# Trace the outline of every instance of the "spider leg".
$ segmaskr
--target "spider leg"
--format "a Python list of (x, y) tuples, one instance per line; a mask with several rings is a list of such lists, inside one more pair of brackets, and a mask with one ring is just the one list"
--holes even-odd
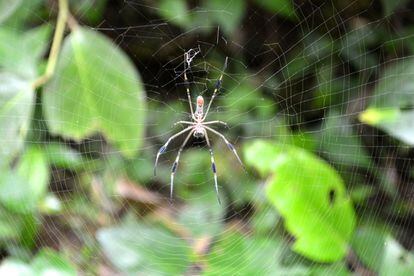
[(244, 165), (241, 160), (236, 150), (232, 144), (225, 138), (225, 136), (210, 127), (206, 126), (204, 126), (204, 128), (214, 133), (220, 137), (224, 140), (228, 147), (234, 154), (244, 170), (246, 170)]
[(174, 126), (179, 125), (177, 124), (181, 124), (192, 125), (196, 123), (189, 121), (179, 121), (175, 123), (174, 122)]
[[(195, 118), (192, 104), (191, 102), (190, 87), (187, 76), (186, 70), (187, 70), (186, 66), (188, 58), (188, 52), (184, 53), (184, 70), (183, 74), (184, 78), (184, 83), (186, 90), (189, 104), (192, 118), (194, 119)], [(189, 66), (190, 66), (189, 62), (188, 65)]]
[(217, 124), (221, 124), (228, 128), (228, 124), (222, 121), (221, 121), (215, 120), (217, 121), (210, 121), (201, 123), (204, 125)]
[(167, 141), (159, 150), (156, 157), (154, 168), (154, 176), (156, 175), (156, 171), (157, 165), (159, 158), (159, 156), (165, 152), (168, 145), (173, 139), (184, 133), (193, 128), (193, 126), (190, 126), (170, 137)]
[(213, 150), (210, 143), (207, 132), (205, 129), (204, 134), (205, 132), (205, 137), (207, 144), (209, 148), (211, 159), (212, 170), (214, 175), (215, 189), (218, 202), (221, 206), (221, 201), (219, 195), (218, 189), (217, 176), (216, 167), (215, 163)]
[(215, 90), (214, 88), (213, 94), (208, 105), (207, 109), (203, 118), (203, 122), (207, 116), (208, 113), (210, 108), (213, 101), (216, 96), (217, 93), (221, 87), (223, 76), (228, 64), (228, 57), (226, 57), (225, 62), (223, 66), (222, 72), (215, 85)]
[(177, 154), (176, 159), (173, 164), (172, 166), (171, 173), (170, 192), (170, 201), (172, 201), (173, 192), (174, 176), (177, 169), (179, 160), (181, 153), (188, 141), (194, 130), (193, 130), (191, 131), (190, 131), (179, 149), (178, 153)]

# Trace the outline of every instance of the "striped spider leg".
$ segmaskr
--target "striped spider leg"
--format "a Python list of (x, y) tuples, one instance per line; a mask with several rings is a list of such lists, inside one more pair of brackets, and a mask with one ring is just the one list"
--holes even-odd
[(155, 160), (154, 171), (154, 175), (156, 175), (156, 169), (160, 155), (166, 152), (167, 147), (172, 140), (187, 132), (189, 132), (180, 147), (171, 169), (170, 186), (170, 201), (172, 201), (174, 181), (174, 177), (178, 166), (181, 153), (192, 135), (197, 138), (205, 138), (210, 154), (211, 162), (211, 166), (214, 176), (215, 190), (219, 204), (221, 204), (218, 190), (217, 171), (213, 151), (207, 132), (209, 131), (223, 139), (227, 146), (233, 153), (243, 168), (245, 168), (235, 148), (225, 137), (225, 136), (218, 131), (209, 126), (221, 124), (227, 127), (226, 123), (218, 120), (212, 121), (205, 121), (213, 101), (221, 87), (223, 75), (226, 68), (228, 59), (226, 57), (222, 72), (216, 83), (214, 91), (206, 110), (204, 114), (204, 99), (201, 95), (197, 97), (195, 112), (191, 103), (191, 96), (186, 71), (186, 63), (189, 67), (189, 61), (188, 52), (184, 54), (184, 79), (189, 103), (192, 121), (180, 121), (175, 123), (174, 126), (178, 124), (187, 125), (189, 126), (170, 137), (164, 145), (159, 150)]

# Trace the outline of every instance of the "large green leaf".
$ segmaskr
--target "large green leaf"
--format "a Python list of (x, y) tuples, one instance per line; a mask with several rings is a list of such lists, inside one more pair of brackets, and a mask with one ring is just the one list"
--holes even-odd
[(22, 2), (22, 0), (0, 0), (0, 24), (4, 21), (9, 17), (18, 9)]
[(34, 92), (31, 86), (30, 82), (26, 81), (15, 75), (10, 73), (0, 73), (0, 136), (2, 140), (0, 144), (0, 166), (8, 160), (12, 158), (21, 150), (28, 128), (34, 104)]
[(355, 214), (351, 203), (346, 193), (343, 181), (335, 170), (328, 164), (316, 156), (302, 149), (291, 146), (283, 146), (269, 142), (258, 140), (246, 147), (245, 154), (245, 162), (254, 167), (263, 175), (271, 175), (268, 181), (266, 192), (268, 200), (276, 207), (285, 220), (285, 225), (287, 229), (295, 238), (293, 250), (315, 261), (330, 262), (337, 261), (344, 257), (348, 249), (348, 243), (352, 235), (355, 224)]
[(371, 125), (381, 129), (390, 135), (409, 145), (414, 146), (414, 92), (413, 94), (414, 84), (412, 80), (414, 75), (414, 58), (408, 58), (399, 61), (386, 69), (382, 75), (375, 89), (375, 93), (367, 108), (359, 117), (360, 121)]
[(43, 152), (35, 148), (29, 148), (21, 158), (15, 170), (8, 170), (3, 171), (0, 177), (0, 201), (8, 208), (13, 211), (21, 213), (29, 213), (35, 211), (40, 199), (44, 197), (47, 191), (47, 187), (49, 180), (49, 170), (46, 157), (43, 154)]
[(130, 222), (120, 226), (102, 229), (97, 234), (97, 238), (105, 254), (112, 263), (121, 271), (129, 275), (137, 275), (138, 273), (146, 275), (182, 275), (188, 268), (189, 264), (190, 248), (185, 241), (161, 227), (147, 225), (142, 223)]
[(99, 131), (126, 156), (133, 156), (141, 145), (144, 132), (145, 110), (145, 93), (139, 76), (128, 57), (111, 41), (98, 32), (85, 28), (79, 28), (70, 34), (65, 40), (57, 66), (55, 77), (46, 86), (43, 95), (45, 118), (52, 133), (61, 135), (66, 138), (81, 140)]

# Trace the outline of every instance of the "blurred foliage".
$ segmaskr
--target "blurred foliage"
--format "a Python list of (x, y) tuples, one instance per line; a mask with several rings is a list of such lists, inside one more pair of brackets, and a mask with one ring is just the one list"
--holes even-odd
[[(0, 188), (0, 275), (112, 275), (118, 273), (132, 275), (412, 275), (414, 271), (414, 200), (414, 77), (413, 1), (404, 0), (352, 1), (302, 1), (280, 0), (193, 1), (181, 0), (137, 1), (69, 0), (69, 14), (60, 51), (55, 60), (52, 53), (57, 37), (55, 30), (64, 0), (0, 0)], [(182, 77), (184, 51), (200, 49), (188, 72), (192, 98), (199, 94), (209, 99), (226, 57), (230, 62), (224, 73), (223, 86), (211, 108), (208, 119), (226, 121), (230, 127), (218, 129), (235, 145), (248, 170), (240, 167), (226, 144), (215, 135), (211, 136), (218, 174), (221, 205), (217, 203), (209, 154), (205, 141), (194, 139), (184, 148), (178, 168), (172, 205), (168, 201), (171, 166), (183, 137), (173, 142), (162, 157), (157, 176), (152, 176), (155, 153), (169, 137), (181, 129), (173, 123), (190, 118)], [(51, 61), (57, 61), (54, 73), (43, 85), (41, 81)]]

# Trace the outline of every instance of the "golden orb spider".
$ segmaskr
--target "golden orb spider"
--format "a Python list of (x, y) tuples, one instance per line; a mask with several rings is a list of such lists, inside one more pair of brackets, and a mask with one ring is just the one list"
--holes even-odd
[[(227, 67), (228, 62), (228, 58), (226, 57), (222, 72), (216, 82), (213, 94), (208, 105), (205, 114), (204, 111), (204, 99), (200, 94), (197, 98), (196, 103), (196, 108), (195, 113), (191, 102), (190, 87), (188, 80), (186, 71), (190, 66), (191, 60), (200, 52), (198, 51), (190, 50), (184, 54), (184, 69), (183, 76), (190, 108), (192, 121), (180, 121), (175, 123), (174, 126), (178, 124), (190, 125), (188, 127), (170, 137), (167, 141), (159, 150), (156, 157), (154, 168), (154, 175), (156, 175), (156, 169), (159, 158), (161, 154), (165, 153), (167, 147), (172, 140), (181, 135), (187, 132), (189, 132), (179, 149), (175, 160), (171, 168), (170, 189), (170, 201), (172, 200), (174, 179), (175, 174), (178, 166), (180, 155), (192, 134), (195, 138), (205, 138), (208, 147), (210, 152), (211, 160), (211, 167), (214, 175), (215, 187), (218, 202), (221, 204), (218, 191), (217, 174), (213, 150), (210, 143), (207, 132), (209, 131), (217, 135), (224, 140), (230, 150), (232, 151), (243, 168), (244, 166), (234, 146), (228, 141), (224, 135), (209, 126), (209, 125), (220, 124), (227, 126), (226, 122), (218, 121), (205, 121), (213, 101), (221, 87), (224, 72)], [(193, 52), (193, 56), (189, 54)]]

